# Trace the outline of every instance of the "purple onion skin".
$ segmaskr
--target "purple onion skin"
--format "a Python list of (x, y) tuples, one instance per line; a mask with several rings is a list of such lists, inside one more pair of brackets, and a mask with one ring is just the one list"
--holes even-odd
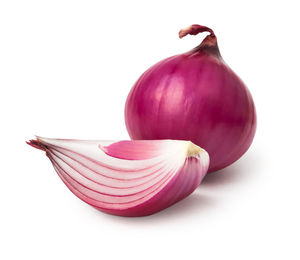
[(193, 25), (179, 32), (180, 38), (188, 34), (194, 35), (200, 32), (208, 31), (212, 34), (207, 36), (199, 46), (189, 52), (171, 57), (157, 63), (142, 74), (129, 93), (125, 108), (125, 120), (128, 133), (132, 139), (170, 139), (189, 140), (203, 148), (209, 153), (211, 160), (209, 172), (217, 171), (231, 164), (240, 158), (250, 146), (254, 138), (256, 127), (256, 115), (254, 103), (250, 92), (242, 81), (229, 67), (223, 60), (218, 49), (217, 40), (212, 30), (206, 27), (198, 25)]

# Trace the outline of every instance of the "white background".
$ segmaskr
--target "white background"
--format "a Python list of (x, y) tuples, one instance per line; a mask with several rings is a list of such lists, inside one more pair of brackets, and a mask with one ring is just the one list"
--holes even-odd
[[(0, 259), (242, 259), (300, 259), (300, 218), (299, 121), (300, 104), (299, 57), (299, 9), (296, 5), (298, 1), (214, 1), (173, 1), (54, 1), (0, 1), (0, 54), (1, 168)], [(26, 145), (25, 140), (32, 138), (34, 134), (49, 137), (88, 139), (128, 139), (123, 116), (124, 104), (130, 88), (142, 72), (157, 61), (172, 55), (184, 52), (198, 45), (204, 36), (188, 37), (178, 40), (178, 30), (196, 22), (211, 27), (216, 33), (223, 58), (247, 84), (255, 100), (258, 117), (258, 126), (255, 139), (249, 151), (235, 164), (217, 173), (208, 175), (200, 186), (191, 196), (170, 208), (152, 216), (140, 218), (123, 218), (104, 214), (87, 205), (74, 196), (62, 183), (44, 154)]]

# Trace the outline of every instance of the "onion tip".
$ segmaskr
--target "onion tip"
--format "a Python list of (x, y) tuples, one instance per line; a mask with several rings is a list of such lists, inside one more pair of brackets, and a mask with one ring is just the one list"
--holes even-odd
[(30, 139), (32, 140), (26, 141), (27, 144), (35, 148), (45, 151), (47, 150), (47, 147), (38, 140)]
[(202, 148), (201, 150), (201, 148), (190, 141), (188, 141), (187, 144), (187, 148), (186, 153), (187, 157), (195, 157), (200, 154), (203, 150)]
[(208, 27), (196, 24), (194, 24), (192, 25), (180, 30), (179, 33), (179, 38), (182, 38), (189, 34), (192, 35), (196, 35), (201, 32), (209, 32), (212, 37), (215, 37), (213, 30)]

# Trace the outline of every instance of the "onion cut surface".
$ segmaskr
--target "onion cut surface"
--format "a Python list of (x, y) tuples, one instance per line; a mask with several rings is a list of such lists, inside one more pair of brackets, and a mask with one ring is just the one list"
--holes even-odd
[(27, 142), (31, 146), (45, 151), (57, 173), (65, 184), (77, 197), (101, 211), (111, 214), (123, 216), (143, 216), (152, 214), (164, 209), (181, 200), (193, 192), (201, 182), (207, 171), (209, 164), (209, 157), (206, 151), (188, 141), (170, 140), (124, 141), (96, 141), (61, 139), (38, 138)]

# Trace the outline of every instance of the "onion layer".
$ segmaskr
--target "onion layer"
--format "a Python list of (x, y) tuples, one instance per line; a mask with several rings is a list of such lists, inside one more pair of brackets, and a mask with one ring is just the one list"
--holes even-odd
[(38, 136), (37, 140), (31, 140), (27, 143), (34, 147), (45, 151), (60, 178), (73, 193), (83, 201), (104, 212), (111, 214), (123, 216), (143, 216), (155, 213), (170, 206), (189, 195), (196, 189), (207, 172), (209, 161), (209, 157), (206, 151), (188, 141), (165, 140), (149, 141), (122, 141), (118, 142), (104, 141), (92, 141), (42, 138)]
[(256, 126), (256, 116), (254, 104), (250, 92), (242, 81), (227, 65), (222, 58), (219, 51), (216, 36), (210, 28), (198, 25), (193, 25), (180, 31), (179, 35), (180, 39), (188, 34), (195, 35), (202, 31), (210, 33), (199, 46), (186, 53), (174, 56), (161, 61), (145, 71), (132, 88), (128, 96), (125, 109), (125, 120), (128, 132), (132, 139), (166, 139), (189, 140), (202, 147), (209, 153), (211, 161), (209, 171), (216, 171), (229, 165), (241, 157), (250, 146), (254, 137)]

